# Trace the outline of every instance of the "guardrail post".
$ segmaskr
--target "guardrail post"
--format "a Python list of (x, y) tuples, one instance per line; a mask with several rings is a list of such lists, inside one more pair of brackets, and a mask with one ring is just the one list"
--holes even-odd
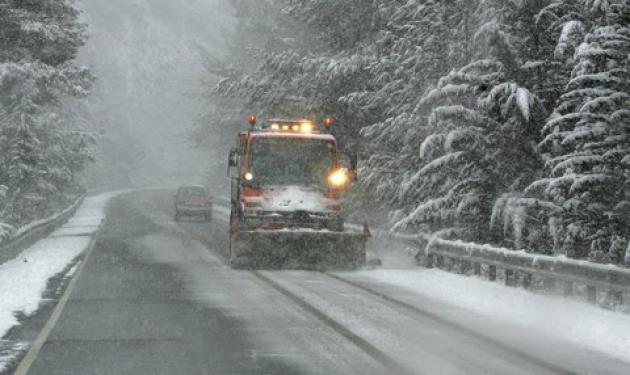
[(607, 297), (607, 301), (608, 305), (612, 308), (623, 304), (623, 292), (612, 289), (608, 291)]
[(587, 302), (593, 304), (595, 304), (597, 301), (597, 294), (596, 287), (594, 286), (590, 286), (590, 285), (586, 287), (587, 295)]
[(477, 262), (475, 262), (474, 265), (474, 275), (479, 276), (481, 275), (481, 264)]
[(460, 263), (459, 273), (462, 274), (466, 274), (470, 268), (470, 263), (471, 262), (462, 260)]
[(449, 258), (451, 257), (447, 258), (446, 267), (447, 271), (451, 272), (456, 268), (455, 266), (457, 262), (458, 261), (454, 258)]
[(434, 267), (434, 255), (430, 253), (424, 258), (424, 267), (430, 269)]
[(511, 287), (515, 285), (515, 274), (514, 270), (509, 269), (505, 269), (505, 285)]
[(495, 265), (491, 265), (489, 266), (488, 277), (490, 281), (495, 281), (496, 279), (497, 269)]
[[(608, 290), (606, 298), (607, 307), (614, 308), (618, 306), (623, 304), (623, 291), (617, 290), (612, 288)], [(609, 275), (609, 281), (612, 286), (619, 283), (618, 279), (616, 275)]]
[(438, 255), (437, 258), (436, 265), (437, 263), (437, 268), (443, 269), (444, 267), (444, 257), (442, 255)]
[(523, 276), (523, 280), (522, 284), (523, 288), (528, 289), (530, 289), (532, 286), (532, 279), (533, 277), (531, 273), (525, 273)]
[(574, 286), (574, 282), (569, 280), (570, 281), (566, 281), (564, 285), (564, 296), (571, 296), (573, 293)]
[(505, 273), (498, 275), (502, 278), (505, 274), (505, 285), (513, 287), (522, 287), (526, 289), (543, 289), (559, 295), (572, 296), (578, 295), (589, 303), (605, 308), (615, 308), (620, 305), (624, 307), (629, 306), (630, 294), (626, 288), (630, 280), (630, 270), (617, 266), (604, 267), (583, 261), (578, 261), (570, 259), (563, 261), (549, 257), (540, 257), (534, 254), (512, 254), (501, 249), (485, 248), (480, 252), (473, 251), (473, 244), (465, 244), (449, 241), (444, 241), (444, 249), (435, 248), (432, 252), (420, 252), (417, 256), (418, 265), (424, 264), (428, 268), (434, 267), (447, 271), (459, 273), (487, 277), (489, 281), (497, 281), (497, 269)]

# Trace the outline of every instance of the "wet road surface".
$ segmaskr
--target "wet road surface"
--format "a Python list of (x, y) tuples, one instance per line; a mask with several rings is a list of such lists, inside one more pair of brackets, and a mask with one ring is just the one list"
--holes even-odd
[[(269, 271), (253, 272), (232, 270), (225, 263), (227, 244), (227, 209), (217, 204), (212, 223), (192, 222), (174, 223), (170, 192), (145, 192), (126, 195), (111, 201), (106, 222), (57, 323), (32, 364), (29, 374), (45, 375), (70, 374), (367, 374), (402, 372), (410, 369), (419, 374), (566, 374), (588, 373), (549, 363), (470, 334), (326, 274), (302, 271)], [(624, 373), (615, 361), (608, 368), (620, 370), (600, 373)]]

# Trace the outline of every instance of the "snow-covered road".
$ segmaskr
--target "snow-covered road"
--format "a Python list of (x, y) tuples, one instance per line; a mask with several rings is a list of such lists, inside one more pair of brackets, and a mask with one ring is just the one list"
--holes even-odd
[[(630, 370), (623, 346), (628, 317), (581, 306), (576, 310), (583, 327), (568, 318), (560, 325), (552, 311), (572, 302), (538, 296), (473, 279), (421, 269), (384, 269), (330, 274), (300, 271), (234, 271), (225, 264), (227, 245), (227, 210), (218, 206), (213, 223), (189, 222), (175, 223), (172, 218), (171, 195), (167, 192), (134, 193), (114, 200), (108, 214), (108, 221), (57, 322), (32, 364), (29, 374), (199, 374), (233, 373), (242, 374), (351, 374), (392, 373), (392, 369), (410, 369), (417, 374), (627, 374)], [(596, 318), (605, 319), (611, 327), (597, 329)], [(591, 342), (581, 344), (577, 338), (589, 332)], [(478, 308), (470, 302), (480, 297)], [(514, 313), (514, 321), (505, 318)]]

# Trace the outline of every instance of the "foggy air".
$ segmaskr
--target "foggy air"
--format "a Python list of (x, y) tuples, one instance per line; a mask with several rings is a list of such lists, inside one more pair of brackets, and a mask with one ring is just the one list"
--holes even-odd
[(0, 375), (315, 374), (478, 375), (535, 374), (626, 375), (630, 373), (630, 2), (619, 0), (0, 0)]

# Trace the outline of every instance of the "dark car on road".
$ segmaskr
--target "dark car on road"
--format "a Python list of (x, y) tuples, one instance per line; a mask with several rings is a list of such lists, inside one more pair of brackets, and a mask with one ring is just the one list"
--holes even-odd
[(208, 221), (210, 221), (212, 217), (212, 212), (213, 200), (208, 188), (201, 186), (181, 186), (175, 195), (175, 220), (178, 221), (184, 216), (191, 217), (200, 217)]

